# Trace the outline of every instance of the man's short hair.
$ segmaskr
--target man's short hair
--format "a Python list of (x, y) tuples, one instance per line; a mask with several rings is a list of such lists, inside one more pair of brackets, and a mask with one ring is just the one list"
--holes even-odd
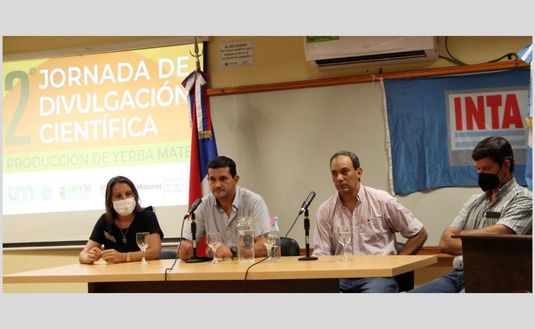
[(354, 169), (356, 169), (360, 168), (360, 162), (358, 157), (355, 153), (348, 151), (339, 151), (337, 152), (331, 156), (330, 160), (330, 164), (331, 164), (333, 159), (339, 156), (347, 156), (350, 158)]
[(232, 159), (225, 156), (218, 156), (209, 162), (207, 168), (215, 169), (228, 167), (230, 173), (232, 177), (235, 177), (237, 174), (236, 168), (236, 164)]
[(472, 153), (472, 159), (475, 161), (488, 157), (494, 162), (501, 166), (506, 159), (509, 159), (511, 164), (510, 167), (510, 172), (513, 173), (514, 171), (514, 160), (512, 147), (510, 143), (503, 137), (499, 136), (492, 136), (484, 139), (477, 144)]

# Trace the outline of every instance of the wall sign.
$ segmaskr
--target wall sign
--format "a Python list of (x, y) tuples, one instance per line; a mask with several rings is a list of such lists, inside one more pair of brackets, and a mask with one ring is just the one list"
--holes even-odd
[(220, 67), (238, 67), (243, 66), (254, 65), (254, 45), (252, 41), (234, 41), (236, 42), (222, 43), (220, 47)]

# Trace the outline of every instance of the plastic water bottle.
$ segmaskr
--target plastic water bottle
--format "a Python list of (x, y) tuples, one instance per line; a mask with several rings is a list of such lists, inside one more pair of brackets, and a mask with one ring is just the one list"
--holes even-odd
[(272, 232), (275, 232), (277, 237), (276, 242), (274, 246), (274, 259), (275, 261), (280, 260), (281, 254), (281, 233), (279, 227), (279, 219), (276, 215), (273, 219), (272, 224), (272, 229), (271, 227)]
[(238, 259), (240, 263), (254, 263), (255, 259), (254, 246), (254, 229), (252, 225), (252, 219), (249, 217), (239, 217), (238, 220), (237, 230), (238, 236)]
[(272, 220), (272, 230), (280, 233), (279, 224), (279, 220), (278, 216), (275, 216)]

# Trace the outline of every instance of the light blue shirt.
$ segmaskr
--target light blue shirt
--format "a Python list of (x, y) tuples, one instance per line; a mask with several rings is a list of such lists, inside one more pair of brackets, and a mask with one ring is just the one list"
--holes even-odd
[[(250, 217), (254, 227), (255, 237), (268, 233), (271, 229), (270, 224), (270, 217), (267, 206), (263, 198), (259, 194), (238, 186), (236, 189), (236, 194), (232, 206), (232, 211), (230, 216), (219, 206), (216, 199), (212, 193), (203, 197), (201, 203), (195, 212), (196, 228), (197, 226), (196, 237), (197, 242), (206, 233), (219, 232), (223, 243), (229, 246), (236, 245), (238, 240), (237, 229), (238, 217)], [(183, 237), (189, 240), (192, 240), (191, 229), (191, 222), (189, 219), (185, 224)]]

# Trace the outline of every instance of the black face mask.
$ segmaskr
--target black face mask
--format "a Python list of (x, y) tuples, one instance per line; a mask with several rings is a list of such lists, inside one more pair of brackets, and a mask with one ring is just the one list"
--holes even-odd
[(500, 182), (498, 177), (496, 174), (484, 173), (479, 173), (478, 182), (478, 184), (483, 191), (486, 191), (494, 189), (498, 187)]

